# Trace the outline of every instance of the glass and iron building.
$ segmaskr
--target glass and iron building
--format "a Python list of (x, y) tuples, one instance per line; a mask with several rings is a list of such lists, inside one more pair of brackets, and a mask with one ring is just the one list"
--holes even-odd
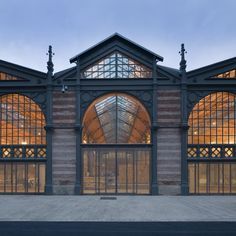
[(73, 67), (54, 73), (51, 45), (48, 52), (47, 73), (38, 71), (0, 60), (0, 194), (28, 194), (125, 195), (161, 195), (236, 194), (236, 57), (190, 71), (186, 71), (185, 49), (183, 44), (180, 53), (180, 65), (178, 69), (166, 67), (161, 64), (163, 57), (135, 43), (117, 33), (70, 59)]

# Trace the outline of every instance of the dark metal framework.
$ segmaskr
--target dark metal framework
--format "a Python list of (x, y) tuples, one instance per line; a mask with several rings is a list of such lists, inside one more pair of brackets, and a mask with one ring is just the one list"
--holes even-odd
[(150, 143), (150, 121), (146, 112), (142, 105), (131, 97), (121, 93), (113, 93), (104, 96), (95, 101), (94, 101), (93, 105), (89, 108), (85, 115), (83, 126), (83, 143)]
[[(123, 93), (111, 93), (95, 100), (87, 110), (84, 116), (83, 123), (82, 156), (83, 160), (82, 164), (83, 168), (83, 182), (82, 186), (84, 194), (150, 194), (150, 152), (151, 148), (150, 141), (150, 121), (146, 109), (141, 105), (139, 101)], [(132, 144), (136, 144), (134, 148)]]
[(114, 52), (110, 55), (97, 62), (95, 65), (90, 66), (83, 72), (82, 73), (82, 78), (95, 79), (107, 78), (111, 79), (118, 78), (151, 78), (152, 76), (152, 72), (150, 69), (136, 61), (120, 53), (121, 52), (115, 51), (117, 52)]
[(44, 192), (45, 183), (46, 143), (46, 133), (44, 129), (45, 123), (44, 115), (38, 105), (31, 99), (25, 96), (16, 93), (12, 94), (2, 95), (0, 98), (0, 182), (0, 192), (7, 193), (37, 193)]
[(226, 92), (215, 92), (217, 93), (212, 93), (200, 100), (195, 106), (190, 114), (189, 119), (188, 146), (188, 161), (190, 193), (236, 193), (236, 176), (233, 171), (236, 167), (236, 163), (234, 163), (236, 156), (236, 139), (235, 141), (236, 135), (235, 125), (236, 119), (235, 115), (236, 113), (236, 95)]
[[(195, 173), (207, 169), (206, 179), (212, 179), (212, 167), (218, 170), (219, 179), (229, 170), (231, 177), (235, 172), (234, 168), (235, 144), (210, 143), (200, 147), (198, 143), (192, 143), (188, 145), (188, 116), (196, 104), (204, 97), (215, 92), (225, 92), (236, 93), (236, 80), (235, 75), (236, 57), (192, 71), (186, 72), (185, 50), (182, 44), (180, 70), (157, 65), (157, 61), (163, 61), (162, 57), (125, 38), (118, 34), (114, 35), (82, 53), (74, 57), (69, 61), (77, 63), (75, 67), (53, 74), (52, 51), (51, 45), (49, 48), (48, 71), (44, 73), (30, 69), (0, 60), (0, 83), (1, 89), (0, 96), (8, 94), (14, 94), (18, 93), (31, 99), (39, 106), (46, 118), (45, 126), (46, 132), (46, 181), (45, 193), (52, 194), (52, 138), (54, 126), (52, 116), (52, 90), (61, 90), (61, 85), (67, 85), (69, 89), (76, 90), (76, 121), (73, 127), (76, 131), (76, 179), (75, 194), (82, 194), (82, 154), (86, 144), (82, 144), (82, 118), (90, 104), (96, 99), (111, 92), (128, 94), (138, 99), (146, 107), (151, 119), (151, 141), (150, 180), (151, 194), (158, 194), (157, 163), (157, 140), (158, 130), (164, 127), (157, 122), (158, 105), (156, 96), (159, 88), (166, 89), (180, 89), (181, 93), (181, 153), (182, 157), (181, 168), (181, 194), (188, 194), (189, 177), (188, 166), (194, 169)], [(28, 155), (24, 145), (20, 151), (16, 161), (22, 156), (21, 167), (26, 176), (32, 163), (30, 158), (22, 158)], [(4, 171), (17, 170), (17, 162), (11, 162), (1, 158)], [(13, 160), (14, 155), (18, 155), (14, 150), (19, 147), (12, 145), (9, 150), (9, 159)], [(114, 72), (107, 75), (107, 70), (103, 59), (107, 57), (110, 62), (109, 70)], [(193, 157), (188, 157), (188, 148), (193, 148)], [(40, 143), (37, 147), (33, 143), (32, 152), (37, 153)], [(39, 161), (35, 169), (35, 173), (39, 170), (42, 163)], [(17, 176), (11, 173), (13, 186)], [(196, 184), (194, 193), (201, 193)], [(211, 184), (204, 193), (210, 193)], [(226, 187), (218, 187), (223, 189), (226, 194)], [(136, 76), (135, 72), (138, 72), (140, 76)], [(180, 128), (178, 124), (173, 128)], [(136, 148), (136, 144), (133, 144), (132, 148)], [(26, 182), (25, 189), (29, 188)], [(223, 193), (222, 189), (217, 193)], [(119, 71), (119, 74), (115, 72), (112, 70)], [(230, 159), (230, 164), (226, 161)], [(233, 189), (231, 185), (231, 194)]]

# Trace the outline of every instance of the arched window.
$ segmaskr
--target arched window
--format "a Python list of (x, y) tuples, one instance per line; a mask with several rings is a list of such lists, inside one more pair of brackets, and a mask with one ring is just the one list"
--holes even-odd
[(84, 115), (83, 124), (82, 140), (83, 160), (83, 193), (89, 194), (110, 193), (122, 193), (145, 194), (149, 194), (149, 184), (150, 144), (150, 121), (148, 113), (142, 104), (136, 99), (128, 95), (120, 93), (112, 93), (97, 99), (91, 104)]
[(4, 192), (11, 193), (15, 192), (24, 193), (31, 193), (44, 192), (45, 180), (46, 143), (46, 133), (44, 129), (45, 123), (45, 117), (39, 106), (31, 99), (26, 96), (18, 94), (8, 94), (0, 97), (0, 192)]
[(190, 114), (188, 123), (190, 127), (188, 133), (188, 147), (189, 185), (190, 193), (236, 193), (236, 163), (232, 161), (236, 158), (236, 95), (226, 92), (217, 92), (209, 95), (200, 100), (195, 106)]

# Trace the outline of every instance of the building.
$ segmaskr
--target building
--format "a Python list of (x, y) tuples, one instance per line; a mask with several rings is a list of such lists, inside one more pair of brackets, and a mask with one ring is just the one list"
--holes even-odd
[(160, 65), (164, 58), (118, 34), (115, 34), (69, 60), (75, 66), (53, 74), (52, 49), (50, 45), (48, 53), (49, 59), (47, 64), (48, 72), (44, 73), (4, 61), (0, 61), (0, 166), (0, 193), (5, 194), (78, 194), (175, 195), (200, 194), (236, 194), (236, 57), (187, 72), (184, 44), (181, 49), (180, 70)]

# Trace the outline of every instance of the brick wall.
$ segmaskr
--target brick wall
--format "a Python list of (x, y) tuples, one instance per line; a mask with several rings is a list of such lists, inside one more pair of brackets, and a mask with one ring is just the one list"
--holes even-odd
[(53, 133), (52, 151), (53, 159), (52, 157), (53, 171), (52, 175), (53, 179), (53, 190), (54, 194), (74, 194), (74, 189), (76, 173), (76, 136), (74, 128), (72, 127), (75, 123), (76, 108), (75, 107), (76, 100), (76, 96), (74, 91), (70, 91), (64, 94), (59, 91), (55, 91), (53, 94), (53, 123), (56, 127)]
[(173, 195), (180, 194), (181, 168), (181, 130), (179, 127), (181, 120), (181, 110), (180, 103), (181, 101), (180, 92), (178, 89), (172, 90), (163, 90), (158, 90), (157, 99), (158, 108), (157, 113), (157, 120), (160, 127), (157, 133), (157, 173), (159, 189), (159, 193), (165, 195)]

